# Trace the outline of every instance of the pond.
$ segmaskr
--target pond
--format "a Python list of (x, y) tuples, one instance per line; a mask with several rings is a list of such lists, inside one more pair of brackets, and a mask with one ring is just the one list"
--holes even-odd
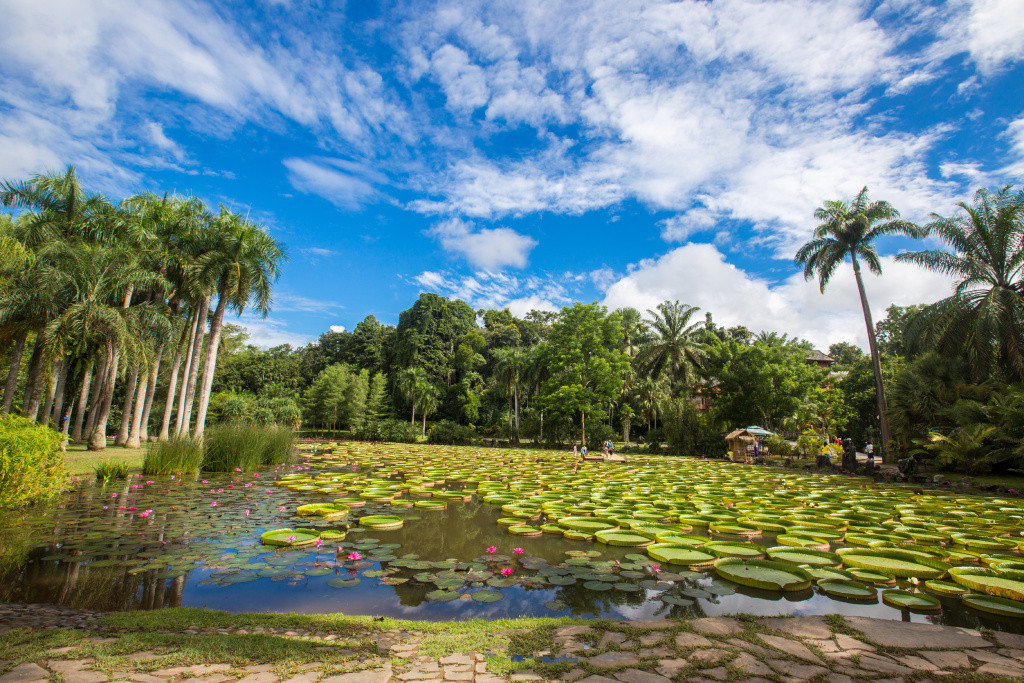
[(53, 603), (91, 609), (124, 610), (189, 605), (234, 611), (331, 612), (436, 620), (530, 616), (564, 616), (639, 619), (745, 613), (768, 615), (838, 613), (1024, 632), (1024, 589), (1023, 504), (1015, 499), (971, 497), (951, 492), (882, 485), (860, 478), (798, 473), (722, 462), (643, 456), (626, 463), (580, 463), (567, 454), (539, 451), (382, 444), (345, 443), (303, 452), (289, 465), (256, 474), (144, 477), (109, 483), (84, 482), (55, 509), (0, 517), (0, 601)]

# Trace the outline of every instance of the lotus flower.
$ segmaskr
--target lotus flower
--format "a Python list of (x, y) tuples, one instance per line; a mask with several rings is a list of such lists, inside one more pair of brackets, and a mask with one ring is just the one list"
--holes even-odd
[(520, 555), (524, 553), (524, 550), (521, 548), (515, 548), (513, 551), (514, 554)]
[(284, 506), (279, 506), (279, 511), (285, 511), (286, 507)]
[(496, 552), (497, 548), (495, 546), (491, 546), (486, 549), (486, 553), (490, 553), (492, 554)]
[(291, 543), (292, 541), (293, 543), (296, 539), (297, 538), (293, 535), (290, 535), (286, 540)]
[(656, 574), (660, 572), (661, 568), (659, 564), (653, 564), (651, 565), (650, 566), (651, 570)]
[(514, 570), (510, 567), (505, 567), (500, 570), (500, 574), (503, 576), (507, 577), (513, 574)]
[(208, 480), (202, 480), (201, 483), (203, 484), (207, 484), (208, 482)]
[(245, 515), (248, 516), (249, 516), (251, 511), (248, 509), (246, 510), (245, 511)]
[(315, 539), (315, 544), (318, 549), (323, 545), (323, 540), (319, 538)]
[(351, 552), (348, 556), (348, 560), (354, 561), (362, 559), (362, 556), (357, 552)]

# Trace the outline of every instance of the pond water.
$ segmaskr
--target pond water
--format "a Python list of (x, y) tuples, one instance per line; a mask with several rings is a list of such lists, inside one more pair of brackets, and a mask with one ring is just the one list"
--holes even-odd
[[(344, 444), (329, 452), (305, 453), (290, 465), (257, 474), (139, 477), (112, 483), (83, 482), (53, 510), (0, 516), (0, 601), (51, 603), (104, 610), (152, 609), (183, 604), (227, 610), (378, 615), (431, 620), (533, 616), (607, 617), (625, 620), (744, 613), (767, 615), (836, 613), (1024, 632), (1024, 620), (969, 609), (958, 596), (938, 596), (942, 609), (924, 614), (897, 609), (879, 600), (849, 601), (828, 597), (818, 585), (792, 592), (750, 588), (719, 577), (712, 567), (657, 563), (644, 547), (620, 547), (548, 534), (515, 536), (504, 527), (517, 517), (536, 528), (559, 519), (610, 518), (643, 533), (685, 533), (696, 548), (704, 540), (748, 542), (765, 549), (779, 546), (779, 531), (752, 529), (752, 521), (776, 520), (784, 526), (782, 542), (809, 544), (802, 534), (839, 532), (830, 549), (846, 547), (843, 538), (892, 539), (877, 545), (928, 549), (951, 564), (994, 565), (1017, 558), (1024, 508), (1015, 500), (957, 497), (947, 493), (876, 485), (861, 479), (807, 475), (715, 462), (661, 458), (582, 466), (563, 454), (448, 447)], [(299, 528), (346, 533), (340, 540), (325, 534), (320, 546), (280, 547), (261, 544), (263, 532)], [(353, 507), (333, 520), (298, 515), (298, 506), (348, 499)], [(401, 528), (389, 530), (361, 526), (360, 517), (383, 514), (401, 517)], [(878, 586), (923, 593), (924, 583), (913, 578)], [(997, 550), (972, 551), (972, 539), (996, 538)], [(711, 523), (742, 526), (722, 535), (706, 528)], [(426, 500), (444, 508), (411, 507)], [(908, 530), (924, 534), (911, 540)]]

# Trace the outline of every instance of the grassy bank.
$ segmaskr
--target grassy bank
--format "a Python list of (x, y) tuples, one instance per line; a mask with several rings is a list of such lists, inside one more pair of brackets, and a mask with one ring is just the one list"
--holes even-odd
[(88, 451), (85, 444), (71, 444), (64, 455), (66, 468), (70, 476), (82, 478), (88, 476), (94, 476), (94, 471), (96, 467), (105, 462), (126, 462), (132, 471), (140, 471), (147, 452), (151, 445), (147, 443), (140, 448), (134, 449), (110, 445), (103, 451)]

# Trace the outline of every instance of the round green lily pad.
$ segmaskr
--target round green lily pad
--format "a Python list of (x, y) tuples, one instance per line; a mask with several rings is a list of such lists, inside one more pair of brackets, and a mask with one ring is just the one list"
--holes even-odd
[(931, 596), (924, 594), (895, 589), (882, 590), (882, 602), (888, 605), (900, 609), (905, 609), (913, 611), (937, 611), (942, 609), (942, 605), (939, 600)]
[(808, 589), (812, 582), (812, 577), (807, 571), (791, 564), (766, 560), (731, 558), (722, 558), (715, 561), (714, 565), (716, 574), (741, 585), (767, 590), (796, 591)]

